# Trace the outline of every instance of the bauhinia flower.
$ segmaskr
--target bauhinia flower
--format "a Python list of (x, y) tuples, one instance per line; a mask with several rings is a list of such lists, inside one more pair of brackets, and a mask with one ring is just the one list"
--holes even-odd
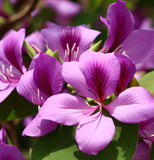
[(78, 61), (79, 57), (82, 53), (88, 49), (89, 49), (90, 45), (94, 40), (100, 33), (99, 31), (94, 30), (90, 29), (84, 25), (74, 27), (70, 26), (65, 27), (59, 26), (53, 23), (51, 23), (49, 28), (45, 29), (42, 30), (43, 35), (48, 42), (48, 47), (53, 51), (58, 50), (62, 61)]
[[(88, 50), (80, 56), (79, 62), (72, 61), (70, 62), (65, 62), (63, 65), (62, 73), (65, 81), (69, 84), (73, 86), (79, 92), (82, 97), (78, 96), (71, 95), (66, 93), (55, 95), (47, 99), (47, 100), (40, 109), (38, 114), (42, 120), (46, 120), (59, 123), (70, 126), (74, 125), (78, 125), (75, 138), (80, 150), (86, 153), (95, 155), (104, 148), (111, 142), (113, 137), (115, 133), (115, 126), (112, 117), (124, 123), (139, 123), (153, 117), (154, 109), (154, 100), (150, 92), (145, 89), (141, 87), (134, 87), (127, 89), (119, 94), (112, 102), (105, 106), (105, 101), (107, 97), (114, 93), (116, 89), (120, 79), (121, 69), (121, 65), (117, 57), (113, 53), (109, 54), (105, 54)], [(88, 105), (83, 97), (85, 97), (92, 98), (96, 105), (92, 106)], [(105, 109), (110, 115), (105, 115)], [(42, 130), (40, 125), (40, 130)]]
[(20, 152), (18, 148), (17, 148), (13, 145), (9, 145), (7, 139), (7, 135), (5, 127), (3, 127), (2, 129), (1, 127), (0, 134), (0, 159), (3, 160), (24, 160), (24, 158)]
[(153, 59), (154, 59), (154, 30), (134, 30), (135, 21), (133, 16), (126, 6), (124, 1), (118, 0), (117, 2), (110, 5), (107, 12), (107, 18), (103, 18), (101, 17), (102, 22), (106, 25), (109, 31), (109, 36), (106, 41), (103, 47), (102, 51), (111, 52), (115, 51), (120, 53), (124, 53), (130, 57), (132, 61), (136, 66), (137, 70), (144, 70), (153, 69), (154, 67)]
[[(42, 105), (49, 97), (59, 93), (62, 91), (63, 85), (64, 83), (63, 78), (61, 73), (62, 65), (58, 60), (44, 53), (40, 53), (34, 57), (32, 61), (29, 70), (25, 74), (21, 76), (20, 82), (18, 83), (17, 90), (18, 93), (23, 96), (31, 102), (37, 105)], [(37, 130), (38, 128), (36, 127), (40, 125), (44, 127), (44, 130), (48, 129), (49, 131), (53, 130), (57, 127), (57, 123), (51, 123), (51, 121), (50, 120), (48, 124), (46, 120), (44, 125), (43, 121), (39, 121), (39, 115), (34, 118), (38, 120), (37, 121), (33, 120), (28, 127), (27, 126), (24, 132), (25, 136), (27, 131), (31, 131), (31, 136), (42, 134)], [(33, 125), (33, 121), (36, 122), (37, 126), (35, 127)], [(46, 123), (47, 125), (51, 124), (51, 127), (47, 126), (46, 128)]]
[(25, 36), (25, 31), (26, 30), (22, 29), (21, 30), (17, 32), (15, 31), (11, 31), (5, 36), (3, 40), (0, 41), (0, 102), (1, 102), (14, 90), (18, 83), (22, 74), (25, 72), (25, 67), (23, 66), (22, 59), (22, 49), (23, 43)]

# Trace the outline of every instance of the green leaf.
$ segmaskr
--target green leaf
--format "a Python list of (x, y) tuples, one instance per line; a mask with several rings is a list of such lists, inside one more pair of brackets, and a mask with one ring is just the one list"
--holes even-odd
[(154, 160), (154, 143), (153, 141), (151, 151), (151, 155), (150, 160)]
[(27, 52), (27, 54), (31, 57), (29, 58), (33, 58), (36, 54), (36, 53), (32, 47), (25, 41), (24, 42), (24, 47), (26, 48)]
[(19, 118), (28, 117), (26, 116), (35, 115), (38, 111), (38, 110), (37, 106), (33, 105), (32, 103), (28, 101), (24, 98), (22, 96), (18, 95), (18, 93), (14, 90), (8, 98), (1, 103), (0, 104), (0, 121), (7, 121)]
[(89, 0), (89, 6), (90, 4), (89, 9), (93, 11), (94, 11), (99, 8), (103, 0)]
[(62, 63), (63, 63), (59, 55), (59, 51), (57, 50), (56, 49), (53, 53), (51, 49), (47, 48), (47, 51), (45, 53), (55, 58), (61, 62)]
[[(35, 144), (32, 153), (32, 159), (30, 160), (132, 160), (133, 157), (135, 152), (137, 140), (138, 140), (138, 125), (134, 124), (125, 124), (115, 121), (116, 125), (116, 132), (114, 137), (111, 143), (103, 150), (99, 152), (97, 156), (91, 155), (86, 154), (80, 151), (79, 150), (74, 139), (75, 129), (74, 127), (67, 127), (65, 126), (59, 127), (54, 131), (47, 135), (43, 137), (38, 138), (38, 139)], [(103, 132), (102, 135), (103, 137)]]
[(99, 51), (102, 44), (102, 40), (99, 41), (90, 48), (92, 50), (97, 52), (98, 51)]
[(147, 89), (148, 90), (152, 93), (154, 93), (154, 71), (152, 71), (146, 74), (138, 80), (140, 86), (141, 86)]

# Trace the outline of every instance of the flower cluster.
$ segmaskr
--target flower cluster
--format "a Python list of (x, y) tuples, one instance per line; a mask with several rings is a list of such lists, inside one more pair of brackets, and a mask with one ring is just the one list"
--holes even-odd
[[(139, 138), (136, 152), (133, 160), (137, 160), (139, 157), (144, 160), (150, 156), (151, 143), (154, 142), (154, 99), (151, 93), (146, 89), (138, 84), (135, 78), (137, 71), (148, 71), (154, 69), (154, 30), (139, 29), (135, 29), (135, 20), (133, 15), (126, 6), (124, 1), (117, 0), (117, 2), (110, 5), (108, 9), (106, 18), (100, 17), (100, 21), (107, 26), (109, 34), (105, 42), (100, 48), (96, 45), (90, 46), (101, 33), (101, 32), (87, 27), (86, 25), (72, 26), (59, 26), (49, 21), (47, 28), (37, 31), (26, 37), (24, 28), (18, 31), (10, 30), (0, 42), (0, 102), (3, 102), (10, 94), (16, 88), (18, 94), (39, 107), (38, 112), (34, 119), (28, 124), (23, 131), (22, 135), (34, 137), (43, 136), (55, 130), (59, 124), (70, 126), (77, 126), (75, 135), (75, 139), (79, 149), (83, 152), (90, 155), (96, 155), (110, 144), (116, 132), (116, 126), (115, 121), (119, 121), (128, 124), (139, 124)], [(16, 148), (12, 147), (6, 143), (6, 130), (2, 128), (0, 137), (2, 142), (0, 152), (0, 156), (3, 157), (3, 150), (9, 151), (8, 156), (12, 156), (12, 152), (20, 152)], [(22, 52), (29, 55), (32, 59), (28, 67), (26, 68), (23, 61)], [(21, 156), (12, 158), (20, 160), (24, 158), (18, 153), (15, 156)], [(142, 148), (148, 151), (145, 154), (141, 152)], [(55, 0), (51, 6), (57, 8)], [(45, 5), (51, 2), (44, 0)], [(132, 81), (136, 81), (135, 85), (131, 85)], [(59, 1), (62, 3), (69, 1)]]

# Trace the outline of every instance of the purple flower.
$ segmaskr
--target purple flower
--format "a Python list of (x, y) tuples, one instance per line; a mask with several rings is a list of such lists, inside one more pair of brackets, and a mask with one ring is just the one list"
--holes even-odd
[(6, 37), (2, 40), (0, 42), (0, 102), (2, 102), (14, 89), (17, 85), (19, 81), (22, 74), (24, 73), (25, 69), (25, 68), (22, 63), (22, 54), (21, 50), (22, 50), (23, 43), (25, 36), (25, 30), (23, 29), (19, 30), (21, 31), (15, 32), (17, 31), (12, 31), (6, 35)]
[(35, 57), (31, 63), (30, 68), (29, 72), (28, 70), (24, 75), (22, 75), (17, 87), (17, 90), (19, 94), (20, 94), (33, 103), (37, 105), (41, 105), (45, 102), (47, 98), (55, 94), (57, 94), (61, 92), (63, 87), (63, 83), (64, 83), (61, 73), (62, 66), (60, 62), (56, 59), (44, 53), (40, 53)]
[(59, 26), (53, 23), (51, 23), (49, 28), (47, 29), (42, 30), (43, 35), (46, 39), (48, 41), (48, 45), (51, 50), (53, 51), (58, 50), (61, 58), (64, 61), (78, 61), (80, 55), (90, 47), (90, 45), (94, 40), (100, 33), (101, 32), (97, 31), (87, 28), (85, 25), (73, 27), (70, 26), (64, 27)]
[(102, 22), (104, 22), (107, 27), (109, 31), (109, 36), (106, 41), (103, 47), (102, 51), (111, 52), (115, 51), (116, 52), (124, 53), (130, 57), (132, 61), (136, 66), (137, 70), (144, 70), (153, 69), (154, 67), (153, 58), (154, 60), (154, 45), (153, 47), (154, 39), (154, 31), (152, 30), (134, 30), (134, 27), (135, 23), (134, 18), (132, 14), (125, 5), (125, 1), (118, 0), (117, 2), (110, 5), (108, 9), (107, 16), (107, 18), (103, 18), (101, 17)]
[[(18, 93), (33, 103), (37, 105), (42, 105), (49, 97), (59, 93), (62, 91), (64, 81), (61, 73), (62, 65), (58, 60), (44, 53), (40, 53), (34, 57), (32, 62), (30, 66), (30, 70), (25, 73), (25, 74), (21, 76), (20, 82), (18, 84), (17, 89)], [(43, 130), (43, 132), (46, 132), (46, 130), (50, 130), (50, 131), (54, 130), (57, 126), (57, 123), (46, 120), (41, 120), (41, 119), (38, 114), (34, 119), (26, 128), (23, 133), (23, 135), (27, 135), (27, 132), (29, 132), (30, 136), (38, 136), (43, 135), (39, 131), (39, 126), (41, 126)], [(37, 121), (34, 120), (37, 119)]]
[(5, 127), (3, 127), (2, 129), (1, 127), (0, 134), (0, 159), (3, 160), (24, 160), (24, 158), (20, 152), (19, 149), (12, 145), (9, 145), (7, 139), (7, 135)]
[[(71, 85), (84, 97), (92, 98), (96, 105), (97, 106), (90, 106), (86, 103), (84, 98), (78, 96), (74, 96), (66, 93), (55, 95), (47, 99), (47, 100), (40, 109), (38, 115), (43, 120), (60, 123), (66, 125), (70, 126), (74, 125), (78, 125), (76, 132), (76, 140), (80, 150), (86, 153), (96, 155), (98, 151), (104, 149), (111, 141), (115, 133), (115, 126), (111, 117), (111, 116), (122, 122), (125, 123), (139, 123), (152, 117), (154, 112), (154, 100), (151, 94), (145, 89), (141, 87), (133, 87), (126, 90), (120, 93), (112, 102), (105, 106), (105, 99), (113, 93), (114, 93), (117, 87), (118, 83), (120, 79), (121, 69), (121, 65), (118, 59), (113, 53), (109, 54), (105, 54), (91, 51), (87, 51), (80, 56), (79, 62), (72, 61), (70, 62), (64, 62), (62, 72), (64, 78), (67, 83)], [(106, 109), (110, 115), (110, 116), (107, 116), (103, 113)], [(38, 128), (43, 132), (42, 125)], [(95, 113), (96, 109), (99, 111)]]

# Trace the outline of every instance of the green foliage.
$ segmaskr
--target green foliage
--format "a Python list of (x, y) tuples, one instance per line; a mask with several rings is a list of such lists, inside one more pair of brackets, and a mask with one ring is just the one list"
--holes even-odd
[(36, 54), (36, 53), (32, 47), (25, 41), (24, 42), (24, 47), (26, 48), (27, 54), (31, 57), (29, 58), (33, 58)]
[(151, 155), (150, 160), (154, 160), (154, 141), (152, 144)]
[[(31, 160), (130, 160), (132, 159), (135, 152), (137, 140), (138, 140), (138, 125), (134, 124), (125, 124), (118, 122), (115, 119), (116, 128), (116, 132), (114, 137), (111, 143), (103, 150), (99, 152), (97, 156), (91, 155), (86, 154), (80, 151), (79, 150), (76, 144), (74, 137), (75, 131), (75, 127), (72, 127), (60, 126), (54, 131), (47, 135), (43, 137), (38, 138), (38, 139), (35, 144), (33, 149), (32, 154)], [(103, 132), (102, 135), (103, 137)]]
[(32, 115), (36, 114), (38, 111), (38, 110), (37, 106), (33, 105), (32, 103), (28, 101), (23, 97), (19, 95), (18, 94), (15, 90), (14, 90), (8, 98), (1, 103), (0, 104), (0, 120), (3, 121), (7, 121), (19, 118), (21, 118)]
[(138, 80), (140, 86), (141, 86), (147, 89), (148, 90), (152, 93), (154, 93), (154, 71), (152, 71), (146, 74)]

